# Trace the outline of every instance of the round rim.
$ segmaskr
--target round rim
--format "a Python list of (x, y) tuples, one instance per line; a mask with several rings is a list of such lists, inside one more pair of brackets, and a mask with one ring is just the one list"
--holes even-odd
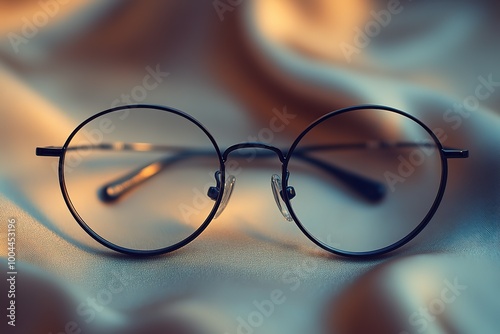
[[(104, 246), (115, 251), (130, 255), (136, 255), (140, 256), (149, 255), (157, 255), (174, 251), (188, 244), (203, 232), (215, 215), (220, 205), (224, 190), (225, 176), (225, 168), (220, 150), (214, 138), (206, 128), (195, 118), (184, 112), (173, 108), (156, 105), (144, 104), (137, 104), (133, 105), (119, 106), (98, 113), (88, 118), (75, 128), (63, 145), (58, 167), (59, 180), (60, 186), (64, 200), (73, 217), (84, 230), (95, 240)], [(203, 223), (191, 234), (186, 238), (176, 244), (166, 247), (150, 250), (140, 250), (123, 247), (115, 244), (103, 238), (87, 225), (83, 219), (78, 213), (71, 200), (65, 184), (64, 165), (67, 149), (75, 135), (87, 124), (97, 118), (107, 114), (127, 109), (138, 109), (145, 108), (158, 110), (180, 116), (196, 125), (208, 137), (216, 152), (219, 160), (219, 170), (221, 173), (221, 187), (219, 195), (210, 213)]]
[(437, 137), (430, 128), (417, 118), (407, 113), (397, 109), (385, 106), (377, 105), (359, 105), (338, 110), (329, 113), (321, 117), (309, 125), (295, 140), (288, 151), (284, 160), (282, 172), (282, 189), (288, 188), (288, 164), (293, 156), (293, 152), (306, 134), (315, 127), (321, 123), (335, 116), (349, 112), (366, 109), (373, 109), (396, 113), (413, 121), (419, 125), (430, 135), (437, 147), (440, 155), (441, 163), (441, 181), (434, 201), (428, 212), (421, 222), (409, 233), (405, 237), (390, 245), (370, 251), (356, 252), (350, 251), (346, 251), (329, 246), (312, 235), (308, 231), (302, 224), (294, 211), (289, 197), (287, 192), (283, 192), (286, 206), (299, 229), (315, 244), (325, 250), (332, 253), (345, 256), (365, 256), (365, 257), (383, 254), (394, 250), (406, 244), (422, 231), (429, 222), (437, 210), (444, 194), (447, 180), (447, 160), (444, 155), (442, 145)]

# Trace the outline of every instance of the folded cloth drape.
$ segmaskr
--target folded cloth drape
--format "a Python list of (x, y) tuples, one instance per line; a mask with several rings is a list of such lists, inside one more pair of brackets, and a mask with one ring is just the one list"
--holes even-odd
[[(326, 1), (135, 1), (0, 1), (1, 20), (0, 25), (0, 204), (2, 272), (8, 273), (7, 221), (16, 220), (18, 278), (16, 327), (9, 325), (4, 315), (1, 326), (9, 333), (67, 332), (112, 333), (282, 333), (361, 333), (355, 319), (366, 316), (382, 334), (388, 328), (413, 332), (425, 327), (419, 315), (409, 324), (407, 312), (385, 314), (381, 317), (369, 317), (372, 309), (361, 308), (357, 286), (368, 294), (375, 305), (379, 304), (380, 277), (366, 272), (399, 271), (394, 284), (383, 284), (391, 303), (412, 311), (429, 305), (443, 280), (456, 277), (433, 275), (437, 266), (471, 285), (499, 294), (490, 281), (475, 280), (467, 272), (475, 271), (478, 277), (497, 275), (480, 266), (471, 266), (471, 256), (498, 265), (500, 238), (500, 156), (497, 151), (500, 140), (500, 72), (498, 66), (499, 45), (497, 36), (499, 7), (496, 1)], [(69, 214), (57, 184), (57, 162), (34, 156), (35, 146), (61, 145), (76, 125), (90, 115), (115, 105), (144, 102), (169, 105), (193, 114), (225, 145), (260, 137), (260, 130), (268, 125), (274, 110), (285, 110), (297, 116), (282, 133), (276, 133), (272, 143), (289, 143), (309, 122), (330, 111), (353, 104), (376, 103), (403, 109), (445, 134), (445, 145), (470, 149), (470, 159), (450, 164), (447, 191), (437, 214), (417, 240), (390, 256), (399, 261), (377, 266), (387, 258), (356, 261), (325, 255), (312, 246), (302, 247), (302, 236), (296, 227), (283, 222), (268, 189), (269, 171), (243, 169), (235, 192), (225, 212), (193, 244), (171, 255), (149, 259), (132, 259), (107, 252), (87, 236)], [(438, 311), (438, 301), (427, 332), (469, 333), (471, 323), (479, 322), (477, 333), (490, 333), (499, 327), (491, 299), (471, 288), (450, 307)], [(409, 269), (418, 261), (419, 276), (410, 276)], [(13, 299), (2, 292), (2, 310)], [(435, 254), (453, 253), (453, 262)], [(358, 129), (370, 129), (370, 124), (356, 124)], [(425, 252), (425, 258), (405, 258)]]

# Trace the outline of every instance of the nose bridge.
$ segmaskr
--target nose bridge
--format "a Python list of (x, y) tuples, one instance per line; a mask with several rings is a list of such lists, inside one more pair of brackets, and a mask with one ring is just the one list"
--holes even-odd
[(258, 149), (262, 149), (266, 151), (257, 151), (260, 152), (255, 154), (258, 156), (264, 156), (267, 151), (271, 151), (275, 153), (278, 157), (281, 163), (283, 163), (285, 159), (284, 155), (281, 149), (264, 143), (254, 142), (248, 142), (244, 143), (241, 143), (233, 145), (227, 148), (224, 152), (222, 156), (224, 162), (226, 162), (230, 153), (242, 149), (247, 149), (251, 148)]

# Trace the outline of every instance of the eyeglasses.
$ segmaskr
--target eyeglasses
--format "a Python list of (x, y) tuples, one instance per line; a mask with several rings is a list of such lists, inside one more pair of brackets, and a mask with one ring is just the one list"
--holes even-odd
[(370, 256), (392, 251), (410, 241), (428, 224), (442, 199), (447, 179), (447, 160), (453, 158), (468, 158), (468, 151), (443, 147), (435, 133), (415, 117), (393, 108), (373, 105), (350, 107), (326, 114), (308, 126), (286, 150), (260, 142), (246, 142), (220, 149), (214, 138), (204, 126), (188, 114), (168, 107), (141, 104), (117, 107), (99, 113), (87, 119), (72, 132), (62, 147), (37, 147), (37, 156), (58, 157), (59, 182), (64, 199), (75, 220), (94, 239), (112, 250), (133, 255), (152, 255), (170, 252), (186, 245), (198, 236), (227, 206), (236, 178), (228, 172), (239, 159), (262, 161), (277, 157), (281, 163), (281, 175), (271, 175), (271, 186), (276, 203), (286, 220), (295, 222), (299, 229), (316, 245), (332, 253), (349, 256)]

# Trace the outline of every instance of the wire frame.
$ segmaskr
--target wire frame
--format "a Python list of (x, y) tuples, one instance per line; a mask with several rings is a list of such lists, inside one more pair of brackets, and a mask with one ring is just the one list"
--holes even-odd
[[(226, 188), (226, 176), (225, 163), (231, 153), (244, 148), (254, 148), (267, 152), (267, 156), (275, 154), (282, 164), (282, 172), (281, 179), (273, 177), (273, 189), (276, 201), (285, 217), (293, 219), (298, 227), (314, 244), (331, 253), (346, 256), (360, 256), (367, 257), (381, 254), (392, 251), (406, 244), (422, 231), (429, 222), (436, 211), (442, 199), (446, 186), (448, 171), (447, 158), (468, 158), (468, 150), (445, 149), (437, 137), (425, 124), (415, 117), (402, 111), (390, 107), (375, 105), (366, 105), (350, 107), (329, 113), (310, 124), (293, 142), (289, 149), (285, 150), (263, 143), (241, 143), (233, 145), (221, 151), (213, 136), (201, 123), (191, 116), (177, 109), (161, 106), (144, 104), (117, 107), (95, 114), (80, 124), (69, 136), (62, 147), (37, 147), (37, 155), (59, 157), (58, 172), (60, 186), (64, 200), (71, 213), (80, 226), (95, 240), (104, 246), (115, 251), (131, 255), (156, 255), (171, 252), (185, 246), (196, 238), (220, 212), (222, 202), (222, 210), (227, 203), (230, 193), (223, 195)], [(180, 117), (191, 124), (203, 133), (212, 145), (217, 158), (218, 170), (215, 176), (218, 185), (210, 188), (208, 195), (214, 201), (214, 205), (205, 220), (186, 238), (172, 245), (151, 250), (135, 249), (121, 246), (107, 240), (93, 230), (80, 215), (72, 202), (66, 186), (65, 171), (65, 160), (72, 141), (79, 131), (91, 122), (100, 117), (119, 111), (138, 108), (150, 109)], [(432, 140), (438, 152), (441, 166), (439, 171), (441, 176), (436, 195), (427, 213), (420, 223), (406, 235), (394, 243), (368, 251), (356, 251), (344, 250), (331, 246), (312, 234), (304, 225), (294, 210), (292, 200), (296, 195), (293, 185), (289, 184), (290, 178), (290, 162), (300, 158), (310, 163), (321, 164), (313, 159), (299, 154), (299, 146), (306, 136), (314, 129), (337, 117), (353, 112), (369, 109), (376, 110), (394, 114), (412, 122), (421, 128)], [(358, 187), (362, 194), (370, 200), (376, 201), (379, 195), (373, 185), (368, 181), (350, 176), (353, 187)], [(340, 173), (331, 167), (327, 167), (333, 172)], [(231, 187), (235, 179), (231, 179), (229, 183)]]
[(344, 114), (360, 110), (365, 110), (370, 109), (391, 112), (406, 118), (418, 124), (428, 135), (433, 141), (437, 148), (441, 165), (441, 177), (435, 198), (429, 210), (421, 222), (408, 234), (401, 239), (391, 244), (381, 248), (370, 251), (357, 252), (347, 251), (330, 246), (320, 240), (309, 232), (300, 221), (293, 208), (289, 194), (285, 192), (283, 198), (288, 210), (299, 229), (314, 243), (318, 246), (327, 251), (336, 254), (351, 257), (367, 257), (379, 255), (392, 251), (406, 244), (419, 234), (426, 226), (430, 221), (437, 210), (445, 192), (448, 172), (447, 155), (451, 158), (453, 150), (445, 150), (437, 137), (430, 128), (417, 118), (407, 113), (391, 107), (375, 105), (360, 105), (346, 108), (326, 114), (309, 125), (296, 139), (291, 146), (286, 157), (285, 157), (282, 169), (283, 171), (282, 186), (283, 190), (288, 188), (289, 175), (288, 168), (290, 162), (297, 147), (303, 138), (313, 129), (324, 122)]

